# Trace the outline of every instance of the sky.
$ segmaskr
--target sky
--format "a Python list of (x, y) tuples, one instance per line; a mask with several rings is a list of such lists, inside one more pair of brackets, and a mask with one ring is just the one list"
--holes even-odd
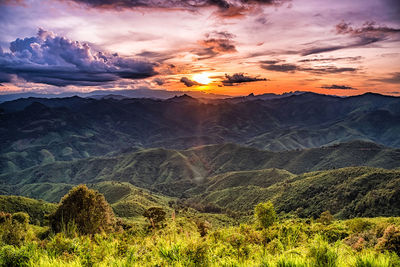
[(394, 0), (235, 0), (35, 0), (0, 0), (0, 93), (36, 91), (43, 93), (54, 93), (70, 91), (137, 89), (191, 90), (224, 95), (239, 95), (304, 91), (340, 95), (354, 95), (370, 92), (394, 95), (400, 95), (400, 1)]

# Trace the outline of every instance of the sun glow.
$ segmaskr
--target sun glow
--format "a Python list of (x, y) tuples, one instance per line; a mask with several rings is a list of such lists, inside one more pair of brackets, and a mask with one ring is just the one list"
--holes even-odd
[(197, 74), (193, 75), (192, 79), (198, 83), (204, 85), (206, 85), (210, 83), (211, 81), (211, 79), (210, 79), (208, 74), (206, 73), (199, 73), (201, 74)]

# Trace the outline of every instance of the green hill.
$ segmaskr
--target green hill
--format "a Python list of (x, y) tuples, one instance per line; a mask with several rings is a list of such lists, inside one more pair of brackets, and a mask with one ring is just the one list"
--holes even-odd
[(49, 203), (42, 200), (37, 200), (20, 196), (6, 196), (0, 195), (0, 211), (5, 212), (11, 213), (22, 212), (29, 214), (30, 218), (30, 222), (34, 224), (43, 224), (44, 220), (45, 220), (45, 216), (55, 211), (57, 205)]
[[(71, 187), (65, 186), (83, 183), (97, 183), (107, 181), (127, 182), (135, 186), (155, 191), (167, 195), (177, 197), (200, 186), (204, 187), (209, 182), (209, 178), (221, 174), (217, 180), (228, 181), (234, 187), (243, 176), (253, 176), (249, 180), (249, 185), (267, 185), (272, 181), (279, 181), (281, 174), (271, 175), (265, 171), (257, 177), (254, 173), (245, 171), (263, 170), (273, 168), (286, 170), (291, 173), (298, 174), (313, 171), (333, 169), (354, 166), (366, 166), (392, 169), (400, 166), (400, 150), (388, 148), (367, 142), (356, 141), (328, 147), (280, 152), (265, 151), (233, 144), (213, 145), (202, 146), (185, 150), (171, 150), (159, 148), (139, 150), (115, 156), (91, 158), (74, 161), (55, 162), (11, 173), (0, 175), (0, 190), (5, 194), (12, 194), (16, 192), (23, 195), (43, 198), (50, 201), (56, 201)], [(220, 182), (216, 182), (215, 187), (221, 188)], [(227, 175), (228, 179), (222, 180)]]
[(279, 212), (293, 213), (306, 217), (312, 216), (317, 217), (324, 211), (328, 210), (333, 214), (341, 218), (388, 216), (400, 216), (400, 170), (389, 170), (366, 167), (349, 167), (335, 170), (312, 172), (291, 177), (267, 187), (255, 186), (243, 186), (220, 188), (209, 187), (208, 191), (193, 198), (193, 201), (198, 201), (202, 203), (213, 203), (221, 207), (242, 212), (250, 212), (257, 203), (269, 200), (273, 201)]

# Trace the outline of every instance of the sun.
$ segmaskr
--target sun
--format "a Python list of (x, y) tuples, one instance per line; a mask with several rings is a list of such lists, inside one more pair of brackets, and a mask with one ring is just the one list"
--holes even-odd
[(199, 73), (201, 74), (196, 74), (192, 76), (192, 79), (198, 83), (204, 85), (206, 85), (210, 83), (211, 81), (211, 79), (210, 79), (208, 74), (206, 73)]

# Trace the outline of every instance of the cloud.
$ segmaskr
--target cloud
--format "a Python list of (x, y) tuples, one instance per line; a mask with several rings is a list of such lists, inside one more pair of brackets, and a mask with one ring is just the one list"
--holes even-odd
[(364, 36), (377, 37), (383, 37), (382, 34), (386, 34), (399, 33), (400, 29), (393, 28), (385, 26), (386, 25), (381, 26), (376, 24), (376, 22), (372, 21), (368, 21), (363, 24), (362, 27), (358, 28), (353, 28), (350, 23), (347, 23), (343, 21), (342, 22), (336, 25), (336, 30), (337, 34), (350, 34), (355, 36), (359, 36), (366, 37)]
[(158, 78), (154, 78), (153, 81), (155, 83), (160, 86), (164, 84), (165, 82), (165, 80), (161, 78), (157, 77)]
[(358, 89), (348, 86), (344, 85), (340, 85), (332, 84), (334, 85), (328, 85), (322, 86), (320, 87), (324, 89), (339, 90), (356, 90)]
[(304, 59), (297, 61), (302, 63), (307, 62), (318, 62), (335, 61), (359, 61), (364, 58), (360, 56), (355, 56), (357, 57), (341, 57), (335, 58), (331, 57), (327, 58), (320, 58)]
[(220, 54), (235, 53), (237, 51), (233, 40), (236, 36), (226, 31), (212, 31), (214, 32), (207, 33), (204, 40), (198, 41), (201, 47), (192, 51), (196, 55), (200, 56), (200, 59), (206, 59), (214, 57)]
[(37, 36), (21, 39), (17, 39), (10, 43), (10, 52), (6, 53), (0, 50), (0, 71), (1, 77), (9, 75), (14, 75), (27, 81), (37, 83), (41, 83), (58, 86), (77, 85), (82, 85), (86, 86), (97, 85), (121, 79), (141, 79), (155, 75), (154, 65), (146, 61), (141, 61), (122, 57), (117, 54), (111, 54), (94, 51), (88, 44), (70, 40), (64, 37), (58, 36), (51, 32), (39, 29)]
[(331, 45), (322, 46), (309, 48), (301, 51), (301, 55), (304, 56), (321, 53), (334, 51), (344, 49), (360, 47), (372, 44), (378, 42), (386, 40), (392, 38), (400, 33), (400, 28), (393, 28), (382, 25), (377, 25), (377, 23), (372, 21), (368, 21), (364, 23), (361, 27), (357, 28), (354, 27), (349, 23), (343, 21), (335, 26), (335, 30), (337, 35), (347, 35), (355, 39), (355, 40), (347, 44)]
[(190, 79), (186, 77), (182, 77), (180, 81), (180, 82), (184, 83), (187, 87), (191, 87), (197, 85), (203, 85), (195, 81), (191, 80)]
[(243, 73), (236, 73), (232, 75), (225, 74), (225, 80), (221, 81), (224, 86), (232, 86), (236, 84), (243, 83), (261, 81), (267, 81), (267, 79), (266, 78), (262, 78), (256, 77), (247, 76)]
[(383, 82), (385, 83), (400, 84), (400, 72), (394, 72), (396, 73), (392, 73), (390, 76), (382, 78), (374, 79), (371, 80), (375, 81)]
[(272, 63), (274, 64), (265, 64), (261, 65), (262, 68), (267, 70), (279, 72), (294, 72), (301, 69), (296, 65), (294, 64), (278, 64)]
[(127, 9), (178, 9), (196, 12), (199, 9), (209, 8), (212, 7), (217, 9), (215, 14), (221, 17), (228, 18), (242, 16), (255, 9), (261, 6), (279, 6), (291, 0), (146, 0), (73, 0), (74, 2), (95, 8), (120, 10)]
[(273, 62), (270, 62), (273, 64), (262, 64), (266, 61), (262, 61), (259, 63), (261, 63), (260, 67), (266, 70), (278, 72), (282, 72), (293, 73), (298, 71), (314, 73), (315, 74), (326, 74), (337, 73), (350, 72), (354, 72), (358, 69), (355, 68), (349, 67), (341, 67), (339, 68), (335, 66), (312, 67), (307, 67), (299, 65), (293, 64), (277, 64)]

